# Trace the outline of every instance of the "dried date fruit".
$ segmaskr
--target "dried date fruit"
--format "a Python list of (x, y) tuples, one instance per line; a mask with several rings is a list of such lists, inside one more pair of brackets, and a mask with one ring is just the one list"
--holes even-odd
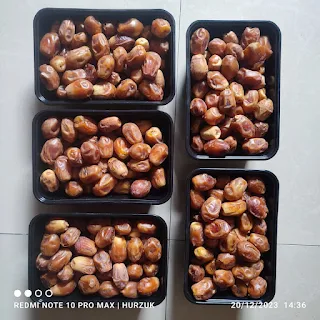
[(190, 264), (188, 270), (188, 274), (191, 280), (192, 281), (196, 283), (202, 280), (203, 279), (205, 275), (205, 271), (203, 267), (196, 265), (194, 265)]
[(263, 138), (252, 138), (247, 141), (248, 142), (243, 143), (242, 148), (245, 151), (249, 154), (251, 154), (253, 155), (262, 153), (268, 149), (268, 142)]
[(238, 255), (242, 257), (245, 261), (252, 262), (257, 262), (260, 258), (260, 252), (253, 244), (248, 241), (239, 241), (237, 245), (237, 251)]
[(246, 211), (247, 207), (246, 202), (242, 200), (236, 200), (238, 201), (228, 202), (224, 202), (222, 205), (222, 214), (225, 216), (239, 216)]
[(60, 235), (60, 240), (62, 248), (63, 247), (72, 247), (77, 241), (80, 235), (81, 231), (78, 229), (74, 227), (69, 227), (65, 232)]
[(95, 237), (95, 243), (97, 247), (102, 249), (112, 244), (115, 236), (115, 230), (113, 227), (109, 226), (105, 226), (101, 228), (100, 228)]
[(192, 180), (193, 185), (195, 190), (198, 191), (207, 191), (211, 189), (215, 186), (217, 180), (210, 175), (203, 173), (205, 174), (199, 174), (193, 177)]
[(230, 151), (230, 147), (228, 143), (220, 139), (213, 139), (215, 140), (211, 140), (204, 144), (204, 152), (210, 156), (214, 156), (219, 157), (224, 156)]
[(209, 277), (205, 277), (200, 281), (192, 285), (191, 288), (193, 295), (196, 300), (207, 300), (211, 298), (216, 292), (216, 287), (211, 278)]
[(119, 290), (112, 281), (105, 281), (101, 283), (99, 289), (99, 294), (104, 298), (111, 298), (120, 294)]
[(266, 292), (267, 288), (267, 284), (266, 280), (260, 277), (256, 277), (258, 278), (253, 279), (249, 282), (248, 289), (248, 295), (253, 298), (256, 299), (257, 299), (263, 296)]
[(206, 225), (204, 229), (204, 233), (207, 238), (216, 240), (217, 239), (221, 239), (226, 237), (231, 230), (231, 228), (229, 224), (225, 221), (221, 219), (215, 219), (214, 221), (209, 224)]
[(218, 71), (209, 71), (207, 74), (207, 80), (208, 86), (212, 89), (216, 90), (221, 91), (227, 88), (229, 84), (228, 80)]
[(149, 193), (151, 189), (151, 185), (152, 186), (150, 181), (142, 179), (138, 180), (135, 180), (131, 185), (130, 190), (130, 194), (135, 198), (141, 198), (146, 197)]
[(219, 215), (221, 208), (221, 200), (220, 200), (215, 197), (210, 197), (202, 204), (201, 209), (201, 215), (204, 221), (209, 222), (219, 217)]
[(247, 181), (240, 177), (237, 178), (231, 181), (225, 186), (224, 191), (224, 197), (229, 201), (235, 201), (241, 199), (245, 190), (247, 189)]
[(266, 252), (270, 250), (270, 246), (267, 237), (263, 235), (254, 233), (251, 233), (248, 240), (250, 242), (262, 253)]
[(203, 225), (199, 222), (192, 222), (190, 225), (190, 241), (193, 246), (198, 247), (203, 245), (204, 243)]
[(146, 296), (149, 296), (156, 292), (159, 289), (160, 283), (159, 279), (156, 277), (146, 277), (139, 281), (137, 289), (139, 294)]
[(207, 49), (210, 37), (209, 32), (204, 28), (198, 28), (192, 35), (190, 45), (191, 53), (195, 55), (196, 54), (204, 54), (206, 49)]
[(127, 243), (127, 247), (128, 257), (131, 262), (138, 262), (141, 258), (144, 251), (144, 247), (142, 241), (139, 239), (141, 238), (133, 237)]
[(119, 263), (124, 262), (127, 258), (127, 246), (126, 241), (124, 237), (121, 237), (115, 236), (113, 239), (111, 246), (110, 253), (111, 260), (115, 263)]
[(132, 18), (127, 21), (123, 23), (119, 23), (117, 29), (118, 33), (135, 38), (139, 36), (143, 30), (143, 25), (138, 19)]

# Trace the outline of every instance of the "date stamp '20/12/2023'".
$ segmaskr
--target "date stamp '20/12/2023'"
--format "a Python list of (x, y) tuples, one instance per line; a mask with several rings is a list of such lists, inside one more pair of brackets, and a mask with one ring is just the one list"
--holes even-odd
[(231, 305), (231, 309), (242, 309), (246, 308), (251, 309), (267, 309), (265, 308), (276, 309), (282, 307), (286, 309), (303, 309), (307, 308), (307, 306), (306, 302), (302, 301), (287, 301), (280, 303), (276, 301), (268, 302), (261, 302), (248, 301), (244, 302), (232, 302)]

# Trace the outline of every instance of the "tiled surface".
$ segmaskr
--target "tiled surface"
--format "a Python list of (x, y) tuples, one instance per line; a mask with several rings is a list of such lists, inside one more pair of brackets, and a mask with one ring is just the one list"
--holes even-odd
[[(108, 317), (121, 320), (128, 319), (206, 319), (210, 317), (233, 319), (266, 319), (272, 317), (279, 319), (320, 319), (320, 312), (316, 305), (319, 300), (319, 289), (318, 270), (320, 266), (318, 227), (320, 220), (318, 200), (320, 194), (318, 166), (319, 153), (317, 128), (319, 115), (317, 78), (320, 72), (319, 59), (320, 51), (318, 37), (320, 4), (317, 0), (249, 1), (226, 1), (156, 0), (152, 1), (140, 0), (135, 2), (124, 0), (114, 2), (94, 1), (94, 8), (162, 8), (171, 12), (176, 20), (177, 91), (175, 99), (168, 105), (159, 108), (171, 115), (175, 124), (175, 161), (174, 192), (172, 200), (163, 205), (150, 207), (84, 206), (80, 208), (69, 206), (43, 206), (35, 200), (32, 193), (31, 156), (31, 122), (34, 115), (45, 107), (34, 96), (32, 20), (36, 12), (42, 7), (72, 7), (87, 8), (91, 4), (83, 0), (73, 2), (41, 0), (25, 1), (12, 0), (3, 4), (0, 13), (2, 25), (0, 36), (1, 43), (0, 58), (1, 117), (0, 138), (2, 172), (1, 176), (2, 184), (0, 207), (0, 236), (1, 278), (0, 303), (1, 319), (19, 320), (62, 319), (76, 318), (81, 320), (90, 318), (101, 319)], [(32, 217), (41, 212), (91, 212), (112, 212), (117, 211), (148, 212), (162, 216), (166, 221), (170, 230), (170, 246), (168, 298), (154, 310), (25, 310), (13, 308), (13, 289), (27, 289), (27, 240), (28, 224)], [(268, 19), (278, 24), (282, 33), (281, 102), (281, 123), (280, 150), (274, 158), (265, 162), (211, 162), (199, 163), (189, 158), (185, 150), (184, 102), (185, 80), (185, 33), (192, 21), (202, 19)], [(280, 180), (280, 196), (278, 238), (278, 261), (277, 292), (274, 301), (279, 303), (278, 309), (235, 310), (228, 307), (199, 307), (191, 304), (183, 297), (183, 269), (185, 198), (185, 178), (192, 169), (199, 167), (241, 167), (272, 170)], [(307, 309), (284, 309), (284, 301), (307, 302)]]
[[(320, 283), (319, 277), (316, 276), (320, 267), (320, 261), (317, 257), (320, 253), (320, 248), (316, 246), (284, 245), (278, 245), (277, 279), (276, 294), (268, 308), (256, 309), (245, 308), (241, 310), (237, 309), (233, 309), (228, 306), (201, 306), (193, 304), (185, 299), (183, 291), (183, 273), (184, 241), (171, 241), (170, 250), (169, 271), (166, 319), (169, 320), (191, 319), (204, 320), (211, 318), (219, 319), (242, 320), (254, 320), (275, 319), (279, 320), (292, 319), (320, 319), (320, 313), (319, 307), (320, 291), (318, 287)], [(306, 308), (295, 309), (293, 308), (285, 308), (285, 303), (289, 304), (291, 302), (305, 302)], [(313, 256), (314, 258), (313, 263), (308, 263)]]

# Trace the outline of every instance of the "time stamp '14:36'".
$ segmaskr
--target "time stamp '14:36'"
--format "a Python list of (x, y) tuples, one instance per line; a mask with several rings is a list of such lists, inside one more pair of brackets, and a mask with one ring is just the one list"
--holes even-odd
[(262, 309), (266, 308), (275, 309), (281, 307), (283, 307), (287, 309), (305, 309), (307, 306), (306, 302), (300, 301), (286, 301), (281, 303), (274, 301), (276, 302), (260, 302), (249, 301), (245, 302), (232, 302), (231, 307), (231, 308), (236, 309), (245, 309), (243, 308), (254, 309), (258, 308)]

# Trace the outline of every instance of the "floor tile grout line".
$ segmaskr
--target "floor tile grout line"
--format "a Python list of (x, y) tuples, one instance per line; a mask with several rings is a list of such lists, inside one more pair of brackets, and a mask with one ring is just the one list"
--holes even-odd
[(0, 232), (0, 235), (29, 235), (25, 233), (12, 233), (8, 232), (10, 233), (4, 232)]
[[(175, 102), (174, 119), (174, 123), (176, 122), (177, 111), (178, 97), (177, 93), (178, 83), (178, 76), (179, 78), (178, 69), (178, 59), (176, 59), (175, 74), (177, 75), (175, 83), (176, 92), (175, 97)], [(181, 14), (182, 0), (180, 0), (179, 13), (179, 20), (178, 35), (178, 39), (177, 43), (178, 43), (177, 49), (177, 53), (175, 58), (177, 58), (179, 57), (180, 47), (180, 36), (181, 18)], [(172, 213), (173, 197), (171, 197), (170, 206), (169, 226), (169, 238), (170, 240), (171, 230), (171, 223), (172, 219), (171, 217)], [(176, 125), (174, 124), (174, 132), (173, 130), (174, 137), (173, 141), (175, 146), (175, 139)], [(173, 163), (173, 167), (175, 167), (175, 156), (174, 154)]]
[[(179, 75), (178, 70), (178, 59), (180, 51), (180, 38), (181, 16), (182, 0), (180, 0), (179, 5), (179, 20), (178, 35), (178, 39), (177, 43), (178, 43), (177, 53), (175, 57), (176, 59), (175, 74), (177, 75), (176, 80), (175, 87), (176, 91), (175, 98), (174, 121), (174, 124), (176, 121), (178, 100), (178, 96), (177, 92), (178, 86), (178, 79)], [(172, 211), (173, 199), (171, 196), (170, 207), (169, 225), (168, 248), (168, 255), (167, 278), (168, 276), (167, 283), (167, 292), (168, 292), (169, 268), (170, 255), (171, 247), (171, 242), (170, 237), (171, 233)], [(165, 320), (167, 320), (168, 302), (168, 293), (167, 295), (165, 305)], [(176, 125), (174, 125), (174, 129), (173, 133), (174, 135), (173, 140), (175, 146), (175, 139)], [(173, 170), (175, 166), (175, 157), (174, 155), (173, 162)]]

